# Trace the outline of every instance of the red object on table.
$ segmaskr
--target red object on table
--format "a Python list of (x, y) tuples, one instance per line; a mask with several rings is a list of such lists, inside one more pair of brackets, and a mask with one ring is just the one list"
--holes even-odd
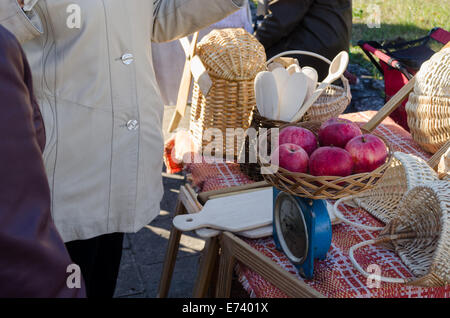
[[(346, 224), (333, 225), (333, 235), (331, 247), (324, 261), (316, 261), (314, 279), (304, 281), (310, 286), (325, 296), (335, 298), (364, 297), (378, 297), (382, 298), (403, 297), (409, 298), (416, 297), (431, 297), (435, 298), (450, 297), (450, 286), (427, 288), (380, 282), (379, 286), (368, 280), (355, 269), (350, 261), (348, 252), (350, 247), (360, 242), (378, 237), (378, 233), (356, 228)], [(234, 163), (218, 163), (212, 164), (202, 163), (200, 164), (188, 164), (185, 168), (191, 173), (193, 183), (203, 191), (215, 190), (225, 187), (236, 186), (253, 182), (241, 172), (238, 165)], [(411, 273), (394, 252), (375, 246), (368, 246), (358, 251), (355, 255), (356, 260), (364, 269), (373, 264), (379, 267), (383, 276), (400, 277), (411, 277)], [(400, 151), (412, 154), (427, 160), (430, 154), (425, 153), (406, 131), (392, 120), (388, 118), (374, 131), (388, 140), (395, 151)], [(253, 297), (287, 297), (284, 293), (251, 269), (238, 263), (236, 270), (240, 281), (247, 292)], [(259, 251), (290, 272), (302, 279), (295, 268), (281, 251), (276, 250), (272, 236), (256, 240), (244, 239), (248, 244)], [(344, 207), (342, 211), (350, 220), (373, 226), (383, 226), (381, 223), (364, 210)], [(344, 115), (340, 117), (356, 122), (365, 123), (377, 113), (371, 111)]]

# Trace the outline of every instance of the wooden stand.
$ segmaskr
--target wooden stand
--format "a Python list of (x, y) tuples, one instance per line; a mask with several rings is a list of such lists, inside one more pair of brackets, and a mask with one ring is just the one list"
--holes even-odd
[[(201, 260), (193, 293), (193, 298), (203, 298), (209, 295), (222, 298), (230, 296), (233, 270), (236, 261), (239, 261), (242, 265), (250, 267), (275, 286), (279, 288), (291, 297), (324, 297), (321, 294), (279, 266), (270, 259), (253, 248), (236, 236), (228, 232), (223, 232), (221, 235), (207, 239)], [(157, 298), (167, 297), (177, 256), (181, 235), (180, 231), (172, 226)], [(187, 213), (196, 213), (201, 209), (201, 205), (193, 195), (193, 192), (189, 185), (181, 187), (175, 215)], [(242, 191), (251, 187), (263, 186), (262, 182), (257, 184), (238, 187), (234, 190)], [(220, 195), (219, 191), (213, 191), (214, 196)], [(228, 194), (231, 189), (224, 189), (223, 192)], [(219, 277), (214, 277), (217, 272)]]
[(275, 263), (269, 258), (256, 250), (239, 238), (231, 233), (227, 232), (223, 232), (220, 238), (221, 251), (219, 268), (218, 285), (216, 291), (216, 297), (221, 298), (225, 298), (230, 296), (232, 274), (236, 260), (241, 264), (250, 268), (259, 274), (265, 279), (291, 297), (298, 298), (315, 298), (324, 296)]
[[(228, 297), (230, 293), (233, 268), (236, 261), (250, 267), (274, 285), (278, 287), (289, 296), (296, 297), (321, 297), (322, 295), (289, 273), (231, 233), (224, 232), (219, 237), (214, 237), (207, 240), (200, 265), (193, 294), (195, 298), (203, 297), (207, 295), (217, 263), (217, 259), (220, 257), (218, 273), (217, 288), (215, 293), (216, 297)], [(180, 231), (172, 227), (159, 288), (158, 297), (167, 297), (174, 268), (181, 235)], [(364, 127), (367, 131), (372, 131), (407, 97), (414, 87), (415, 77), (401, 89)], [(181, 187), (175, 215), (186, 213), (197, 213), (202, 207), (189, 184)], [(228, 194), (232, 191), (240, 191), (244, 188), (252, 187), (252, 185), (214, 191), (214, 195)], [(208, 195), (199, 194), (203, 202), (208, 199)]]
[[(236, 260), (255, 271), (268, 281), (291, 297), (324, 297), (319, 293), (280, 267), (267, 257), (260, 253), (236, 236), (228, 232), (224, 232), (218, 237), (214, 237), (207, 240), (203, 253), (193, 294), (194, 298), (205, 297), (208, 293), (212, 281), (217, 281), (217, 286), (213, 286), (216, 297), (229, 297), (231, 288), (232, 274)], [(181, 233), (176, 228), (172, 228), (160, 283), (158, 297), (167, 297), (180, 241)], [(372, 132), (381, 122), (395, 110), (414, 88), (415, 76), (391, 98), (385, 105), (363, 128)], [(196, 195), (190, 186), (186, 185), (181, 187), (177, 206), (176, 215), (183, 213), (196, 213), (201, 210), (202, 206), (198, 200)], [(263, 185), (257, 182), (256, 184), (214, 191), (213, 195), (221, 195)], [(435, 169), (440, 157), (450, 146), (450, 141), (430, 159), (428, 164)], [(218, 280), (212, 280), (213, 275), (216, 270), (218, 258), (219, 259)], [(209, 197), (208, 193), (198, 195), (203, 204)], [(196, 38), (191, 45), (191, 57), (195, 52)], [(184, 107), (184, 99), (179, 105)], [(444, 47), (450, 47), (450, 42)]]
[[(213, 238), (207, 239), (199, 267), (197, 278), (193, 293), (193, 298), (203, 298), (207, 296), (208, 291), (216, 264), (217, 257), (219, 253), (219, 241), (218, 237), (211, 237)], [(181, 231), (172, 226), (162, 272), (157, 297), (160, 298), (167, 298), (178, 251), (181, 235)], [(181, 186), (175, 213), (175, 217), (177, 215), (189, 213), (196, 213), (200, 211), (201, 206), (197, 199), (192, 196), (192, 191), (188, 188), (191, 186), (187, 185), (185, 186)]]

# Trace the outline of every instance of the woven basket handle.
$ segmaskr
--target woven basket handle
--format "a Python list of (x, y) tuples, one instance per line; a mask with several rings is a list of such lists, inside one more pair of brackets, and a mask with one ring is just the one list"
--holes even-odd
[(450, 147), (450, 140), (449, 140), (428, 160), (428, 164), (432, 169), (437, 170), (437, 167), (441, 158), (446, 152)]
[(406, 283), (410, 281), (408, 279), (398, 278), (385, 277), (380, 275), (376, 275), (369, 273), (362, 268), (354, 258), (354, 251), (362, 247), (373, 244), (377, 244), (388, 241), (396, 239), (401, 237), (398, 235), (390, 235), (392, 236), (384, 237), (381, 239), (370, 240), (359, 243), (353, 246), (349, 250), (349, 256), (350, 260), (356, 269), (363, 275), (367, 278), (372, 277), (377, 280), (389, 283)]
[(372, 131), (387, 117), (398, 107), (414, 88), (416, 78), (414, 77), (397, 92), (372, 118), (370, 121), (365, 124), (362, 128), (370, 132)]
[[(314, 57), (323, 61), (331, 65), (331, 61), (325, 57), (319, 54), (312, 52), (300, 50), (292, 50), (290, 51), (286, 51), (274, 56), (266, 62), (266, 65), (268, 65), (278, 58), (281, 57), (288, 55), (305, 55)], [(343, 83), (344, 87), (346, 90), (346, 96), (349, 100), (350, 102), (351, 96), (351, 89), (349, 83), (347, 79), (344, 75), (341, 76), (341, 80)]]
[(370, 231), (378, 231), (384, 229), (384, 227), (374, 227), (365, 225), (350, 221), (347, 219), (345, 217), (338, 209), (339, 205), (346, 201), (348, 201), (353, 200), (354, 196), (348, 196), (337, 200), (333, 206), (334, 211), (333, 211), (336, 217), (341, 220), (345, 223), (351, 225), (355, 227), (364, 229)]

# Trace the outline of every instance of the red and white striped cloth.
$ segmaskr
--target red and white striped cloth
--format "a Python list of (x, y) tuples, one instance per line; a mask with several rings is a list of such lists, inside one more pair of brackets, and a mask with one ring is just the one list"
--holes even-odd
[[(350, 226), (346, 224), (333, 225), (333, 234), (331, 247), (324, 261), (316, 261), (314, 279), (304, 281), (326, 297), (340, 298), (359, 297), (421, 297), (446, 298), (450, 296), (450, 286), (438, 288), (424, 288), (381, 282), (379, 286), (371, 287), (366, 278), (355, 269), (350, 261), (348, 252), (350, 247), (362, 241), (373, 239), (378, 236), (378, 232), (372, 232)], [(236, 163), (186, 164), (185, 168), (191, 173), (192, 183), (202, 191), (214, 190), (226, 187), (236, 186), (253, 182), (241, 171)], [(372, 264), (378, 265), (383, 276), (398, 277), (411, 277), (411, 273), (395, 253), (376, 246), (368, 246), (356, 251), (355, 258), (362, 267), (366, 268)], [(391, 144), (394, 150), (412, 154), (426, 159), (430, 156), (416, 144), (409, 133), (388, 118), (376, 128), (376, 133), (386, 138)], [(241, 264), (237, 264), (236, 269), (240, 281), (247, 292), (253, 297), (287, 297), (284, 293), (251, 269)], [(244, 239), (248, 244), (270, 258), (285, 269), (301, 279), (296, 269), (289, 261), (284, 254), (276, 249), (272, 237), (254, 240)], [(381, 223), (364, 210), (347, 207), (343, 207), (342, 211), (349, 219), (369, 225), (382, 226)], [(376, 112), (363, 112), (343, 115), (341, 117), (349, 119), (355, 122), (366, 123)]]

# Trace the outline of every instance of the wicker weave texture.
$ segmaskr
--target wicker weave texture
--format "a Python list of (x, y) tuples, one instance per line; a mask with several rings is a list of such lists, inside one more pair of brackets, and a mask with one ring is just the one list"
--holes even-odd
[[(350, 103), (352, 98), (350, 86), (349, 82), (345, 76), (341, 76), (341, 86), (334, 85), (330, 85), (322, 94), (310, 108), (300, 121), (304, 122), (308, 121), (317, 122), (324, 122), (330, 118), (337, 117), (342, 114)], [(298, 51), (289, 51), (278, 54), (276, 58), (274, 57), (268, 61), (268, 69), (271, 69), (271, 65), (276, 64), (282, 67), (288, 68), (292, 64), (298, 64), (298, 60), (286, 56), (293, 54), (302, 55), (313, 56), (330, 64), (331, 61), (315, 53), (304, 51)]]
[[(398, 206), (402, 200), (406, 192), (418, 186), (428, 182), (433, 182), (439, 179), (436, 173), (424, 160), (416, 156), (396, 151), (393, 155), (393, 160), (391, 165), (377, 185), (373, 189), (348, 198), (348, 202), (353, 201), (354, 205), (361, 207), (383, 222), (388, 223), (396, 217), (398, 212)], [(346, 203), (345, 199), (342, 203)]]
[(239, 28), (231, 28), (211, 31), (198, 45), (197, 53), (205, 65), (211, 76), (233, 81), (253, 80), (259, 72), (265, 70), (266, 54), (263, 46), (253, 36), (243, 29)]
[(408, 125), (410, 128), (411, 133), (416, 142), (428, 152), (434, 153), (442, 147), (450, 138), (450, 98), (440, 97), (419, 96), (411, 93), (408, 101), (405, 107), (408, 117)]
[[(342, 80), (343, 86), (330, 85), (312, 106), (301, 120), (303, 122), (315, 122), (322, 123), (328, 120), (328, 119), (337, 117), (343, 113), (351, 101), (350, 86), (348, 80)], [(264, 117), (260, 115), (256, 107), (253, 112), (251, 127), (256, 129), (261, 128), (277, 128), (288, 124), (290, 123), (279, 120), (275, 120)], [(240, 165), (241, 171), (248, 175), (253, 181), (261, 181), (263, 178), (260, 173), (260, 167), (255, 163), (251, 163), (245, 162)], [(248, 159), (248, 151), (249, 143), (247, 138), (240, 153), (244, 152)]]
[(450, 139), (450, 48), (446, 48), (435, 54), (426, 62), (421, 67), (419, 71), (416, 75), (416, 80), (414, 88), (414, 92), (410, 94), (406, 107), (409, 128), (414, 139), (428, 152), (434, 153), (443, 146), (446, 141)]
[[(258, 136), (259, 135), (255, 136), (257, 140), (250, 140), (247, 134), (245, 141), (241, 150), (240, 162), (240, 167), (241, 171), (247, 175), (251, 179), (255, 181), (261, 181), (264, 179), (261, 173), (261, 169), (258, 163), (250, 162), (249, 157), (249, 151), (250, 147), (256, 148)], [(253, 113), (251, 127), (255, 129), (259, 133), (260, 128), (266, 129), (275, 128), (279, 128), (290, 124), (283, 121), (269, 119), (260, 115), (256, 107)], [(303, 127), (311, 130), (317, 132), (320, 127), (321, 122), (313, 121), (307, 121), (309, 122), (304, 122), (300, 125)]]
[[(333, 199), (335, 200), (354, 195), (373, 188), (379, 182), (383, 175), (390, 165), (393, 157), (391, 152), (389, 143), (382, 137), (378, 136), (384, 141), (389, 151), (389, 156), (384, 164), (371, 172), (355, 174), (344, 177), (336, 176), (315, 176), (304, 173), (294, 173), (281, 167), (276, 172), (263, 174), (265, 180), (280, 190), (298, 196), (313, 199)], [(316, 122), (301, 122), (294, 124), (290, 124), (280, 127), (280, 130), (289, 126), (296, 126), (306, 128), (317, 134), (322, 123)], [(261, 168), (270, 166), (270, 163), (264, 162), (263, 158), (259, 157), (258, 162)], [(266, 136), (268, 142), (271, 138), (269, 130)]]
[[(190, 129), (195, 144), (202, 149), (213, 141), (203, 135), (207, 129), (219, 130), (225, 139), (228, 129), (248, 129), (252, 119), (252, 112), (256, 105), (254, 90), (254, 78), (258, 72), (265, 70), (266, 57), (264, 47), (250, 34), (242, 29), (223, 29), (211, 31), (198, 45), (197, 53), (204, 64), (212, 81), (212, 86), (207, 96), (202, 93), (198, 83), (194, 83), (190, 123)], [(237, 156), (241, 147), (239, 140), (233, 143), (235, 147), (227, 147), (224, 139), (223, 144), (223, 155)]]
[(397, 253), (416, 278), (410, 281), (408, 284), (422, 286), (445, 286), (450, 284), (450, 183), (446, 181), (436, 181), (412, 189), (407, 192), (399, 207), (399, 211), (397, 215), (386, 227), (381, 233), (379, 238), (382, 242), (384, 237), (388, 239), (382, 244)]
[(444, 154), (441, 158), (441, 159), (438, 165), (438, 171), (440, 179), (444, 179), (450, 181), (450, 147)]
[(441, 97), (450, 98), (450, 48), (448, 48), (440, 51), (432, 56), (428, 61), (424, 62), (416, 76), (416, 83), (414, 89), (414, 93), (417, 95)]
[[(240, 170), (248, 176), (251, 180), (256, 181), (261, 181), (264, 179), (261, 174), (261, 170), (259, 165), (254, 162), (250, 162), (249, 153), (250, 147), (255, 148), (257, 140), (250, 140), (250, 136), (246, 135), (244, 144), (240, 152)], [(258, 110), (256, 107), (253, 112), (251, 126), (253, 128), (259, 133), (259, 129), (264, 128), (268, 129), (271, 128), (279, 128), (287, 123), (283, 121), (269, 119), (260, 115)]]
[(329, 119), (337, 117), (343, 113), (351, 101), (351, 95), (348, 81), (343, 81), (343, 87), (334, 85), (330, 85), (326, 90), (310, 108), (302, 119), (302, 121), (314, 121), (323, 123)]

